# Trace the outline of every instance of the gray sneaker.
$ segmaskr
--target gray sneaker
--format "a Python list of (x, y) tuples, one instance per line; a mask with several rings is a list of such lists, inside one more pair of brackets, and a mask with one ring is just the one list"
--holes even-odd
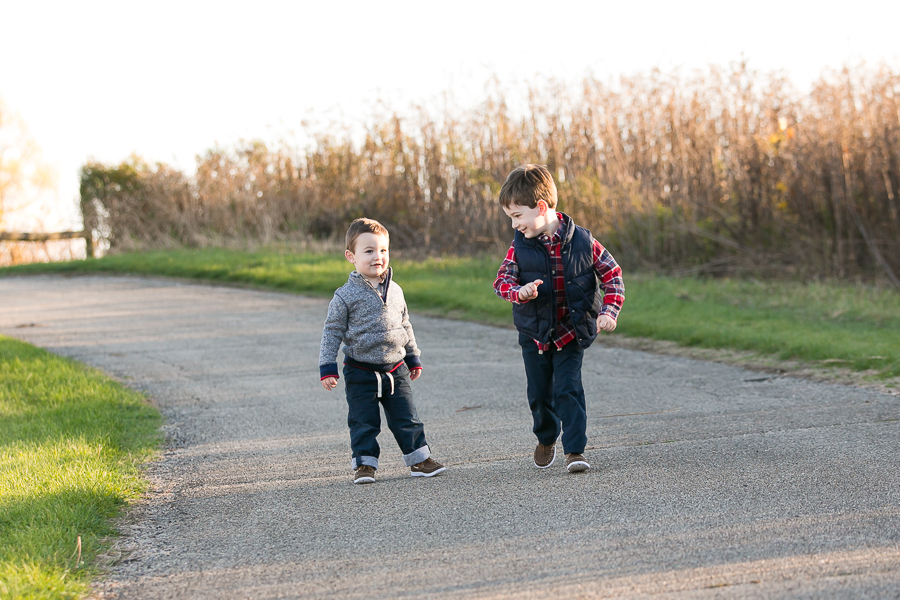
[(534, 465), (542, 470), (549, 467), (554, 463), (556, 456), (556, 441), (550, 445), (545, 445), (538, 443), (534, 452)]
[(582, 454), (578, 453), (570, 453), (566, 455), (566, 467), (569, 473), (572, 473), (590, 470), (591, 467)]
[(355, 471), (353, 481), (354, 484), (358, 484), (375, 483), (375, 477), (376, 469), (368, 465), (360, 465)]
[(429, 457), (429, 458), (424, 461), (410, 467), (410, 474), (414, 477), (431, 477), (443, 472), (446, 470), (444, 466)]

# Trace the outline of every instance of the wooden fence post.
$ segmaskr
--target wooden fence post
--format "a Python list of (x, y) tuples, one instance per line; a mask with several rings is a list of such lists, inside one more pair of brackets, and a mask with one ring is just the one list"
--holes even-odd
[(53, 240), (72, 239), (84, 238), (86, 242), (86, 256), (91, 259), (94, 255), (94, 245), (91, 231), (85, 230), (83, 231), (72, 231), (48, 233), (3, 232), (0, 232), (0, 241), (25, 241), (44, 242)]

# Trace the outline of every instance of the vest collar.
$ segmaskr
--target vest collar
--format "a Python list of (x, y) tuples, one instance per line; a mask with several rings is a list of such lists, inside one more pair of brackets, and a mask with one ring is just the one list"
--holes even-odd
[[(560, 223), (559, 228), (563, 230), (561, 244), (566, 245), (570, 243), (575, 233), (575, 227), (573, 219), (563, 212), (557, 211), (557, 213)], [(523, 241), (530, 244), (544, 244), (538, 237), (532, 238), (527, 238), (519, 232), (517, 231), (515, 236), (520, 236)], [(549, 236), (551, 239), (555, 232)]]

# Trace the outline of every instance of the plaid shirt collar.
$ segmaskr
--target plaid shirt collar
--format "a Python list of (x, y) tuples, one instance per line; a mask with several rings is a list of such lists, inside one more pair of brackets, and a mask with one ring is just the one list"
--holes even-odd
[(538, 240), (545, 244), (559, 244), (569, 239), (572, 219), (564, 213), (556, 211), (560, 223), (556, 231), (550, 236), (543, 234), (538, 236)]

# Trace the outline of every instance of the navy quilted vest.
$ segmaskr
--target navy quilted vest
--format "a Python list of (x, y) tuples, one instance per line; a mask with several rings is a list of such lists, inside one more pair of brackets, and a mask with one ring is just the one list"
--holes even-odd
[[(567, 239), (561, 244), (565, 277), (565, 292), (578, 344), (585, 349), (591, 345), (597, 336), (596, 320), (602, 305), (604, 293), (598, 284), (593, 267), (592, 237), (590, 231), (571, 223)], [(520, 284), (524, 285), (538, 279), (543, 281), (538, 290), (538, 298), (523, 304), (513, 304), (514, 322), (521, 336), (549, 344), (556, 326), (555, 294), (552, 285), (551, 260), (546, 246), (536, 238), (527, 238), (517, 230), (514, 240), (516, 259), (519, 269)]]

